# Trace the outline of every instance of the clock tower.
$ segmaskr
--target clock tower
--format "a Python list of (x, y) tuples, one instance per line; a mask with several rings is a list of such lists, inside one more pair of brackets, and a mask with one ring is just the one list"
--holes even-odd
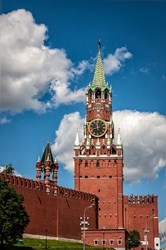
[(75, 175), (74, 179), (75, 183), (75, 189), (90, 193), (96, 194), (99, 198), (99, 209), (98, 213), (99, 229), (103, 228), (108, 229), (112, 228), (119, 229), (124, 227), (123, 222), (123, 148), (120, 136), (120, 130), (119, 128), (116, 141), (115, 143), (114, 130), (114, 125), (112, 115), (112, 88), (108, 86), (108, 83), (106, 82), (101, 58), (101, 45), (99, 41), (98, 46), (98, 53), (96, 66), (92, 83), (86, 88), (86, 116), (84, 124), (84, 140), (80, 143), (78, 132), (76, 134), (76, 138), (74, 146), (74, 161)]

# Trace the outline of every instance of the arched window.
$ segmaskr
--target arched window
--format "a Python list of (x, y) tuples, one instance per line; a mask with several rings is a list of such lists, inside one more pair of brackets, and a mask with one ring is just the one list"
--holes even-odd
[(116, 154), (116, 150), (113, 146), (112, 149), (112, 154)]
[(95, 146), (93, 144), (90, 148), (90, 153), (91, 155), (95, 155)]
[(101, 150), (101, 154), (106, 154), (107, 153), (106, 150), (106, 146), (104, 145), (102, 145)]
[(85, 165), (85, 167), (88, 167), (88, 162), (86, 160)]
[(100, 167), (100, 162), (98, 160), (96, 163), (96, 167)]
[(99, 89), (97, 89), (95, 94), (95, 98), (98, 99), (102, 98), (101, 97), (101, 90)]

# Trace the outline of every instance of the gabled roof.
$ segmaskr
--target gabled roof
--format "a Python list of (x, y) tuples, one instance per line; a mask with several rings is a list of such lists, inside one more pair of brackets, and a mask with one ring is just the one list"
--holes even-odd
[(54, 161), (51, 149), (50, 144), (48, 141), (47, 143), (44, 151), (40, 162), (42, 163), (40, 164), (45, 164), (46, 161), (50, 160), (50, 164), (54, 164)]

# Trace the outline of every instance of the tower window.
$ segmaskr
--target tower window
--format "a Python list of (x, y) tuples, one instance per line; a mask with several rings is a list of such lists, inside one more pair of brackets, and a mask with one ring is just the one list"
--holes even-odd
[(112, 176), (109, 176), (109, 178), (112, 178)]
[(85, 176), (85, 178), (88, 178), (88, 176)]
[(98, 189), (98, 192), (100, 192), (100, 189)]
[(116, 152), (115, 148), (112, 148), (112, 154), (116, 154)]
[(97, 176), (97, 178), (100, 178), (100, 176)]
[(97, 99), (101, 98), (101, 91), (98, 89), (96, 92), (95, 96)]
[(94, 245), (98, 245), (98, 240), (94, 240)]
[(113, 245), (114, 244), (114, 240), (110, 240), (110, 245)]
[(89, 94), (90, 101), (92, 98), (92, 91), (90, 89)]
[(99, 160), (98, 162), (97, 160), (96, 167), (100, 167), (100, 165)]
[(88, 167), (88, 162), (85, 162), (85, 167)]
[(117, 241), (119, 246), (120, 245), (122, 244), (122, 240), (119, 240)]
[(102, 245), (105, 245), (106, 244), (106, 240), (102, 240)]

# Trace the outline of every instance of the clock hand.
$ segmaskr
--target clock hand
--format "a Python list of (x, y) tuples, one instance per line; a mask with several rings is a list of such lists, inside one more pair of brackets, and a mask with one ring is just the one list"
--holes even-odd
[(97, 122), (97, 129), (99, 129), (98, 120)]

